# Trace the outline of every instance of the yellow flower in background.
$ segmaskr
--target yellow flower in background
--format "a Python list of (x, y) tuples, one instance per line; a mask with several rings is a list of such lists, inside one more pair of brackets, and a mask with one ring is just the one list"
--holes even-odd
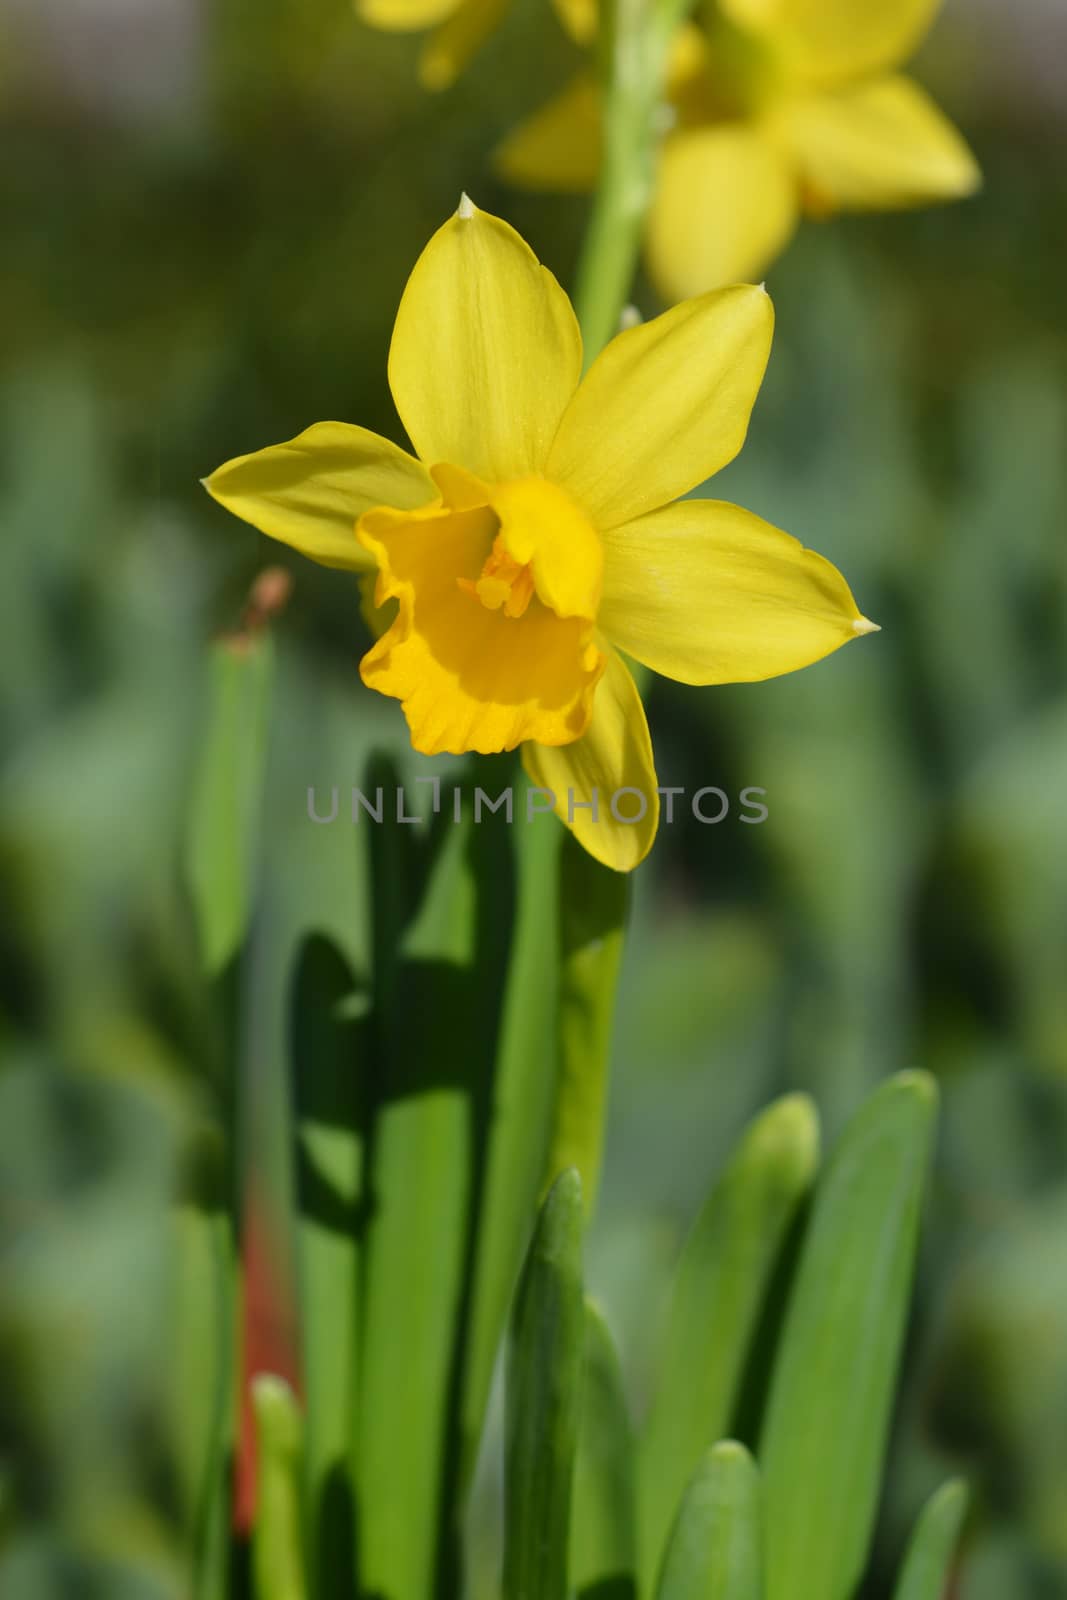
[(356, 0), (357, 14), (369, 25), (383, 30), (399, 32), (433, 30), (421, 56), (418, 73), (425, 88), (437, 90), (449, 87), (479, 47), (498, 24), (506, 7), (507, 0)]
[[(663, 144), (656, 191), (647, 226), (647, 261), (656, 286), (672, 302), (723, 283), (758, 278), (790, 239), (801, 214), (823, 218), (837, 212), (903, 208), (970, 195), (980, 184), (980, 172), (965, 142), (916, 82), (891, 70), (909, 56), (931, 24), (941, 0), (719, 0), (677, 38), (667, 84), (674, 123)], [(502, 175), (518, 185), (535, 188), (582, 189), (594, 183), (600, 160), (599, 94), (591, 76), (583, 76), (506, 139), (497, 158)], [(567, 0), (563, 15), (580, 41), (588, 37), (593, 13), (584, 0)]]
[[(376, 603), (396, 610), (360, 665), (365, 684), (401, 702), (415, 749), (426, 754), (505, 751), (520, 746), (531, 782), (555, 794), (560, 815), (592, 855), (618, 870), (632, 869), (649, 851), (658, 823), (657, 779), (642, 701), (621, 651), (670, 678), (695, 685), (758, 680), (803, 667), (870, 629), (836, 568), (757, 516), (725, 502), (680, 498), (728, 463), (740, 449), (770, 351), (774, 313), (764, 291), (746, 286), (716, 290), (616, 336), (582, 377), (582, 339), (568, 297), (513, 229), (465, 201), (425, 248), (405, 288), (393, 331), (388, 368), (392, 394), (416, 455), (358, 426), (322, 422), (291, 442), (228, 462), (205, 481), (209, 492), (231, 512), (320, 563), (364, 574), (377, 569)], [(617, 808), (637, 821), (620, 820), (608, 801), (623, 788), (635, 792)], [(571, 805), (595, 799), (598, 814)]]

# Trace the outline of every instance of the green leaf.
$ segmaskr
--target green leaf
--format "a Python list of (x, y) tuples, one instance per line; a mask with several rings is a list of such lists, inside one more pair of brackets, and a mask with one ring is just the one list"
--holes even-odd
[(302, 1420), (295, 1397), (285, 1381), (271, 1374), (261, 1374), (252, 1381), (252, 1399), (256, 1426), (258, 1470), (256, 1515), (253, 1530), (253, 1569), (255, 1600), (307, 1600), (300, 1515), (300, 1494), (302, 1470)]
[(573, 1168), (560, 1175), (545, 1200), (523, 1272), (514, 1314), (508, 1353), (506, 1402), (505, 1529), (503, 1600), (566, 1600), (569, 1520), (580, 1403), (584, 1323), (581, 1261), (583, 1221), (581, 1180)]
[(443, 819), (430, 835), (428, 865), (416, 859), (427, 850), (413, 827), (397, 828), (395, 860), (386, 829), (375, 836), (375, 913), (382, 916), (382, 901), (415, 878), (416, 910), (400, 931), (382, 921), (375, 952), (375, 1103), (370, 1153), (357, 1433), (357, 1520), (361, 1587), (395, 1600), (423, 1600), (437, 1582), (449, 1590), (458, 1511), (456, 1438), (464, 1315), (469, 1296), (475, 1216), (508, 943), (510, 842), (504, 830)]
[(291, 1083), (293, 1150), (297, 1210), (296, 1233), (305, 1423), (305, 1523), (309, 1538), (308, 1567), (312, 1590), (325, 1583), (351, 1586), (353, 1566), (353, 1495), (350, 1469), (357, 1400), (360, 1226), (365, 1141), (363, 1079), (367, 1055), (366, 1020), (352, 1014), (357, 981), (334, 943), (318, 935), (307, 937), (300, 950), (292, 998)]
[(936, 1115), (936, 1087), (926, 1074), (904, 1073), (888, 1081), (865, 1103), (844, 1130), (818, 1186), (772, 1380), (760, 1448), (766, 1495), (768, 1600), (795, 1600), (797, 1575), (802, 1572), (805, 1600), (848, 1600), (863, 1573), (878, 1496), (890, 1413), (912, 1282), (922, 1193)]
[(553, 1129), (545, 1181), (552, 1181), (558, 1173), (572, 1166), (581, 1174), (588, 1212), (593, 1210), (600, 1172), (608, 1078), (609, 1055), (619, 967), (622, 955), (629, 894), (629, 875), (615, 872), (594, 861), (568, 831), (561, 844), (559, 874), (560, 957), (558, 1035), (558, 1071)]
[(618, 1356), (607, 1324), (595, 1306), (586, 1301), (581, 1405), (573, 1490), (569, 1561), (570, 1591), (589, 1600), (633, 1600), (636, 1590), (636, 1515), (634, 1439)]
[(268, 725), (273, 666), (272, 644), (268, 632), (257, 631), (217, 641), (211, 648), (206, 732), (195, 775), (185, 847), (185, 874), (191, 897), (204, 969), (212, 978), (222, 973), (243, 943), (251, 914), (268, 738)]
[(174, 1212), (176, 1282), (175, 1286), (172, 1397), (173, 1433), (184, 1519), (190, 1532), (193, 1600), (226, 1600), (231, 1491), (229, 1467), (235, 1432), (235, 1371), (234, 1256), (230, 1220), (225, 1212), (188, 1205)]
[(723, 1440), (707, 1452), (688, 1485), (671, 1532), (656, 1593), (658, 1600), (763, 1600), (760, 1476), (750, 1454), (737, 1442)]
[(923, 1509), (909, 1544), (894, 1594), (894, 1600), (942, 1600), (947, 1593), (956, 1548), (967, 1508), (968, 1490), (961, 1480), (950, 1480), (932, 1495)]
[[(535, 1214), (544, 1172), (555, 1088), (550, 1067), (554, 1052), (558, 974), (557, 939), (557, 865), (561, 831), (555, 818), (547, 814), (516, 829), (517, 893), (514, 927), (493, 1084), (493, 1109), (486, 1154), (486, 1175), (480, 1203), (471, 1309), (465, 1341), (466, 1361), (460, 1423), (460, 1493), (469, 1482), (479, 1446), (493, 1370)], [(525, 786), (516, 790), (517, 815), (525, 816)]]
[(726, 1169), (711, 1190), (686, 1242), (677, 1270), (658, 1369), (660, 1374), (641, 1445), (639, 1472), (642, 1594), (649, 1594), (660, 1566), (664, 1544), (685, 1485), (711, 1443), (730, 1431), (746, 1362), (768, 1288), (785, 1242), (817, 1169), (819, 1138), (816, 1110), (806, 1097), (794, 1095), (776, 1102), (752, 1122)]

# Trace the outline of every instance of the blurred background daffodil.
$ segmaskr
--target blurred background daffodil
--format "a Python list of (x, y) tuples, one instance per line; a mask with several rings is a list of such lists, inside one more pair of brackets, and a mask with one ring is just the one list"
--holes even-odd
[[(899, 209), (967, 196), (980, 185), (980, 171), (964, 140), (917, 82), (895, 70), (912, 52), (933, 21), (940, 0), (839, 0), (819, 5), (804, 0), (712, 0), (675, 38), (667, 88), (670, 127), (662, 147), (656, 190), (647, 228), (647, 262), (654, 283), (666, 300), (678, 301), (724, 283), (758, 278), (786, 245), (803, 215), (822, 219), (841, 211)], [(593, 74), (583, 73), (505, 139), (498, 153), (498, 170), (516, 186), (581, 191), (594, 184), (600, 164), (600, 96)], [(592, 6), (565, 0), (559, 14), (580, 43), (596, 32)]]
[(435, 91), (449, 87), (502, 17), (507, 0), (356, 0), (357, 11), (362, 20), (373, 27), (396, 32), (431, 30), (420, 56), (419, 75), (424, 87)]

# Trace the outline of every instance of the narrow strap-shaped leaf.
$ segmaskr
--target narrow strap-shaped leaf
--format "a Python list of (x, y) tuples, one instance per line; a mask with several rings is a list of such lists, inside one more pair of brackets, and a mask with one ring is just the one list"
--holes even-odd
[[(469, 1292), (473, 1244), (471, 1224), (484, 1158), (483, 1141), (509, 928), (508, 861), (503, 829), (473, 826), (469, 818), (461, 825), (445, 819), (430, 836), (427, 873), (420, 872), (421, 896), (397, 948), (376, 949), (375, 1050), (379, 1058), (368, 1180), (357, 1438), (357, 1531), (362, 1590), (394, 1600), (425, 1600), (437, 1584), (450, 1591), (455, 1537), (455, 1436), (464, 1314)], [(388, 880), (375, 879), (375, 897), (388, 893)]]
[[(557, 863), (562, 831), (553, 815), (545, 815), (514, 829), (517, 867), (517, 899), (512, 945), (496, 1060), (484, 1186), (479, 1208), (477, 1244), (460, 1421), (460, 1494), (469, 1482), (478, 1449), (494, 1366), (531, 1228), (544, 1171), (554, 1093), (551, 1065), (554, 1053), (558, 975), (557, 942)], [(516, 790), (517, 815), (525, 816), (525, 786)]]
[(302, 1420), (296, 1399), (286, 1382), (271, 1374), (262, 1374), (253, 1379), (252, 1392), (258, 1451), (258, 1480), (256, 1513), (253, 1528), (253, 1567), (255, 1600), (307, 1600), (300, 1515), (302, 1463)]
[(581, 1406), (573, 1491), (569, 1557), (570, 1589), (582, 1600), (634, 1600), (636, 1589), (636, 1513), (634, 1440), (619, 1360), (609, 1328), (597, 1308), (586, 1301)]
[(185, 1205), (174, 1213), (176, 1278), (174, 1310), (173, 1431), (184, 1517), (189, 1530), (193, 1600), (226, 1600), (232, 1489), (230, 1466), (235, 1433), (236, 1401), (235, 1359), (234, 1254), (229, 1214), (222, 1210)]
[(259, 629), (217, 641), (211, 648), (206, 732), (195, 774), (185, 846), (185, 876), (190, 891), (203, 965), (210, 977), (220, 976), (242, 946), (251, 913), (268, 737), (268, 718), (274, 658), (269, 633)]
[(936, 1085), (923, 1073), (904, 1073), (888, 1081), (864, 1104), (843, 1131), (818, 1187), (773, 1375), (759, 1452), (765, 1481), (768, 1600), (795, 1600), (797, 1575), (802, 1573), (805, 1600), (849, 1600), (864, 1569), (883, 1468), (883, 1457), (913, 1275), (923, 1186), (936, 1114)]
[(609, 1053), (619, 967), (622, 955), (629, 894), (629, 875), (612, 871), (592, 859), (568, 832), (561, 843), (559, 875), (560, 958), (558, 1032), (558, 1069), (553, 1126), (546, 1176), (548, 1182), (558, 1173), (574, 1165), (580, 1174), (588, 1212), (593, 1210), (599, 1178), (608, 1087)]
[(355, 979), (339, 949), (323, 936), (309, 936), (301, 947), (293, 985), (290, 1071), (303, 1386), (305, 1401), (305, 1525), (308, 1535), (308, 1572), (312, 1589), (327, 1583), (349, 1588), (352, 1579), (354, 1513), (350, 1458), (356, 1403), (361, 1197), (365, 1140), (362, 1076), (366, 1069), (367, 1021), (350, 1013), (357, 996)]
[(650, 1593), (684, 1486), (711, 1443), (729, 1431), (746, 1361), (766, 1292), (787, 1235), (813, 1179), (818, 1161), (819, 1133), (815, 1110), (808, 1098), (796, 1095), (775, 1102), (750, 1125), (724, 1173), (713, 1186), (687, 1240), (677, 1270), (659, 1366), (659, 1377), (640, 1452), (641, 1593)]
[(910, 1541), (894, 1593), (894, 1600), (945, 1600), (960, 1531), (966, 1514), (968, 1498), (967, 1486), (960, 1480), (950, 1480), (934, 1493), (923, 1508)]
[(377, 1040), (385, 1076), (373, 1132), (357, 1426), (357, 1519), (361, 1590), (399, 1600), (418, 1600), (432, 1591), (438, 1539), (449, 1384), (462, 1290), (463, 1262), (471, 1187), (472, 1129), (463, 1077), (463, 1019), (457, 1012), (456, 985), (464, 987), (469, 1007), (475, 1004), (472, 983), (478, 892), (467, 862), (467, 830), (457, 827), (443, 837), (415, 924), (392, 957), (391, 992), (378, 993)]
[(544, 1202), (520, 1283), (509, 1342), (506, 1401), (504, 1600), (566, 1600), (570, 1506), (579, 1416), (584, 1325), (581, 1264), (583, 1223), (581, 1181), (572, 1168), (559, 1176)]
[(749, 1453), (737, 1442), (723, 1441), (708, 1451), (687, 1486), (669, 1538), (656, 1595), (658, 1600), (763, 1600), (760, 1475)]

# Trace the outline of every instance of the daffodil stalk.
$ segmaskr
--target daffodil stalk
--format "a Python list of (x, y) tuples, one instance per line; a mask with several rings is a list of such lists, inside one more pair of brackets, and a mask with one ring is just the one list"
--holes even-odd
[(656, 153), (665, 112), (664, 93), (671, 42), (690, 8), (691, 0), (602, 0), (598, 44), (602, 99), (603, 159), (577, 275), (575, 300), (587, 365), (615, 333), (628, 298), (654, 188)]
[(590, 1212), (595, 1202), (600, 1171), (609, 1076), (608, 1068), (615, 999), (629, 904), (629, 878), (601, 866), (569, 836), (563, 840), (559, 860), (559, 970), (556, 1091), (545, 1181), (550, 1184), (558, 1174), (573, 1168), (581, 1175), (585, 1207)]
[[(602, 0), (598, 44), (603, 105), (603, 160), (576, 277), (575, 308), (583, 338), (584, 363), (587, 367), (617, 331), (628, 300), (654, 189), (656, 153), (665, 111), (664, 89), (672, 39), (692, 0)], [(611, 1031), (629, 902), (629, 879), (600, 866), (567, 838), (559, 863), (560, 961), (557, 1044), (557, 1092), (545, 1181), (572, 1167), (581, 1174), (586, 1208), (591, 1209), (597, 1193), (604, 1131)]]

